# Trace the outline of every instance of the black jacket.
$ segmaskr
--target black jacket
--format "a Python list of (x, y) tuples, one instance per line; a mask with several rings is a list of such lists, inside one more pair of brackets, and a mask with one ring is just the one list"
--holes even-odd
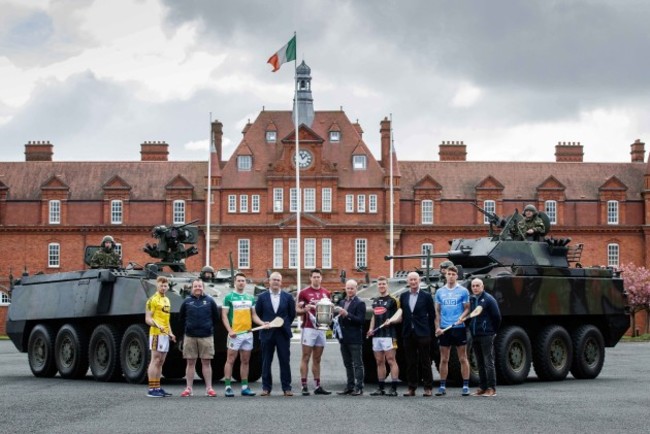
[(192, 337), (208, 337), (214, 335), (214, 323), (220, 318), (216, 303), (212, 297), (204, 294), (198, 297), (190, 296), (185, 299), (180, 307), (179, 318), (183, 327), (184, 335)]
[(261, 330), (259, 335), (262, 343), (272, 338), (275, 333), (282, 333), (287, 339), (291, 339), (292, 335), (291, 325), (296, 316), (296, 312), (295, 301), (291, 295), (284, 291), (280, 291), (280, 301), (277, 314), (273, 309), (270, 289), (259, 295), (255, 305), (255, 309), (258, 316), (262, 321), (271, 322), (276, 316), (283, 318), (284, 322), (282, 327), (275, 329)]
[(483, 306), (481, 314), (476, 317), (471, 319), (469, 327), (472, 336), (491, 336), (496, 334), (501, 322), (501, 314), (497, 303), (493, 296), (484, 291), (479, 297), (473, 296), (470, 297), (471, 312), (478, 306)]
[(420, 337), (431, 337), (435, 328), (435, 310), (433, 298), (429, 293), (420, 290), (414, 310), (412, 312), (409, 304), (410, 290), (400, 295), (400, 306), (403, 312), (402, 334), (405, 338), (413, 334)]
[[(363, 328), (365, 320), (366, 307), (365, 303), (356, 296), (350, 302), (347, 311), (347, 317), (339, 316), (339, 324), (344, 338), (338, 340), (343, 344), (363, 344)], [(338, 307), (344, 307), (345, 303), (345, 299), (343, 299), (338, 302)]]

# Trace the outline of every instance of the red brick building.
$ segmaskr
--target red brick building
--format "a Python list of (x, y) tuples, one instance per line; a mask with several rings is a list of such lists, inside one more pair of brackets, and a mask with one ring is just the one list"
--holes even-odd
[[(650, 175), (643, 143), (638, 140), (631, 145), (631, 160), (626, 163), (584, 163), (582, 144), (558, 142), (555, 162), (489, 162), (467, 161), (467, 146), (458, 140), (439, 144), (439, 161), (402, 161), (390, 151), (391, 125), (387, 119), (380, 121), (381, 153), (376, 159), (364, 141), (362, 128), (341, 110), (314, 111), (310, 71), (304, 61), (297, 71), (300, 154), (297, 162), (300, 166), (302, 199), (302, 269), (323, 268), (326, 287), (339, 288), (338, 274), (344, 269), (351, 278), (363, 278), (357, 267), (366, 267), (373, 276), (388, 274), (389, 265), (383, 258), (389, 251), (390, 195), (389, 162), (393, 158), (394, 175), (395, 254), (419, 253), (425, 245), (437, 252), (446, 251), (450, 238), (485, 236), (488, 226), (473, 202), (504, 216), (531, 203), (551, 216), (554, 237), (571, 237), (574, 243), (584, 243), (583, 265), (616, 265), (631, 262), (649, 267)], [(33, 141), (25, 145), (25, 162), (0, 162), (0, 285), (7, 288), (9, 273), (55, 272), (83, 268), (84, 246), (98, 244), (104, 234), (112, 234), (120, 245), (125, 262), (150, 262), (142, 250), (154, 225), (197, 220), (205, 237), (208, 163), (169, 161), (166, 143), (142, 143), (140, 162), (53, 162), (54, 144)], [(212, 124), (213, 142), (211, 176), (211, 240), (210, 263), (219, 268), (228, 265), (228, 252), (233, 252), (234, 264), (256, 281), (264, 280), (270, 268), (282, 271), (288, 284), (295, 282), (296, 241), (295, 138), (293, 111), (264, 111), (244, 128), (241, 141), (227, 161), (222, 154), (222, 124), (217, 121)], [(206, 262), (204, 238), (198, 245), (201, 254), (188, 260), (188, 270), (198, 270)], [(421, 264), (416, 259), (395, 262), (395, 269), (411, 269)], [(303, 271), (303, 282), (307, 282), (307, 271)]]

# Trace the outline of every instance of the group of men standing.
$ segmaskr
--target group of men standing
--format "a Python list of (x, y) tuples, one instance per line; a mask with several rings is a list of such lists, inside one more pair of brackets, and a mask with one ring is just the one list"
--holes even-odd
[[(414, 396), (421, 380), (424, 387), (424, 396), (433, 396), (433, 377), (431, 359), (431, 340), (437, 337), (440, 347), (440, 385), (435, 396), (445, 396), (450, 350), (453, 345), (457, 348), (463, 381), (462, 396), (470, 395), (466, 324), (469, 314), (480, 306), (480, 314), (470, 319), (469, 325), (479, 369), (480, 385), (473, 395), (496, 396), (493, 341), (501, 319), (497, 303), (484, 289), (480, 278), (471, 282), (472, 298), (467, 289), (457, 283), (458, 269), (451, 265), (442, 270), (447, 283), (433, 295), (420, 289), (420, 275), (415, 272), (409, 273), (407, 280), (408, 290), (397, 299), (388, 292), (388, 280), (384, 277), (377, 278), (379, 296), (372, 301), (373, 316), (367, 334), (363, 333), (366, 311), (366, 304), (357, 297), (357, 281), (346, 281), (345, 296), (336, 306), (334, 322), (347, 380), (345, 388), (337, 394), (356, 396), (364, 394), (363, 337), (372, 338), (379, 386), (372, 396), (397, 396), (399, 373), (395, 352), (398, 338), (395, 323), (402, 322), (402, 337), (407, 363), (407, 390), (403, 396)], [(282, 290), (282, 276), (276, 271), (269, 276), (269, 290), (260, 295), (256, 302), (252, 295), (244, 293), (247, 277), (242, 273), (235, 274), (235, 289), (224, 298), (220, 319), (228, 333), (226, 362), (224, 367), (225, 397), (235, 396), (231, 383), (233, 363), (240, 357), (241, 396), (256, 396), (248, 384), (249, 361), (253, 345), (252, 324), (261, 325), (260, 335), (262, 362), (262, 396), (270, 396), (273, 385), (271, 367), (274, 354), (278, 354), (282, 392), (286, 396), (293, 396), (290, 357), (291, 325), (297, 315), (303, 315), (300, 371), (301, 395), (310, 395), (308, 376), (310, 360), (315, 395), (330, 395), (321, 384), (321, 360), (326, 342), (325, 330), (318, 329), (316, 321), (316, 306), (321, 299), (332, 296), (322, 285), (322, 275), (318, 268), (310, 271), (310, 286), (300, 291), (297, 303), (291, 295)], [(183, 355), (186, 360), (186, 389), (181, 393), (182, 397), (192, 396), (196, 361), (200, 359), (207, 397), (217, 396), (212, 385), (211, 361), (214, 356), (214, 329), (218, 312), (214, 299), (204, 294), (202, 279), (192, 281), (191, 295), (184, 300), (180, 310), (180, 321), (183, 326)], [(157, 279), (157, 292), (147, 302), (145, 319), (150, 328), (151, 363), (149, 369), (149, 397), (163, 397), (171, 395), (160, 387), (160, 376), (170, 340), (176, 341), (169, 324), (170, 305), (165, 293), (170, 286), (165, 276)], [(269, 323), (278, 317), (284, 319), (281, 327), (270, 327)], [(390, 371), (390, 387), (386, 389), (387, 363)], [(395, 315), (401, 307), (403, 315)]]

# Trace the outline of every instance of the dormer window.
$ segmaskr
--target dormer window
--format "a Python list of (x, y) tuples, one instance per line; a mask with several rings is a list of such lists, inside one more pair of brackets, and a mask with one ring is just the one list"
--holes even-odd
[(364, 155), (354, 155), (353, 158), (353, 169), (356, 170), (366, 170), (367, 166), (367, 157)]
[(275, 131), (266, 131), (266, 142), (269, 143), (275, 143), (277, 140), (277, 132)]
[(241, 155), (237, 157), (237, 166), (239, 171), (251, 171), (252, 167), (252, 156), (248, 155)]
[(340, 131), (330, 131), (329, 134), (329, 138), (330, 142), (339, 142), (341, 137), (341, 135)]

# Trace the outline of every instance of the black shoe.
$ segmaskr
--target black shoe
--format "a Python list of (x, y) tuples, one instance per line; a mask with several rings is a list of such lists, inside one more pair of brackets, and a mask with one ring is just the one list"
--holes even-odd
[(397, 389), (393, 387), (391, 387), (391, 388), (387, 393), (386, 391), (386, 396), (398, 396)]
[(309, 390), (307, 385), (303, 385), (305, 386), (302, 386), (301, 392), (303, 396), (309, 396), (310, 394)]
[(329, 395), (332, 393), (329, 391), (327, 391), (320, 386), (314, 390), (314, 394), (317, 395)]
[(363, 395), (363, 389), (354, 389), (350, 395), (353, 396), (358, 396)]
[(347, 388), (340, 392), (337, 392), (337, 395), (349, 395), (353, 393), (353, 389), (347, 389)]
[(371, 393), (370, 392), (370, 396), (384, 396), (386, 393), (384, 389), (380, 388), (377, 389), (377, 390)]

